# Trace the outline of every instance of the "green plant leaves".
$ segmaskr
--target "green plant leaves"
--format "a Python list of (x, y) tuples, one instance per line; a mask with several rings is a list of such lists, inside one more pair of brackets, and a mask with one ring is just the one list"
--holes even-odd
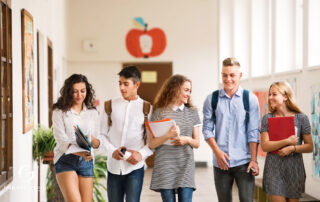
[(54, 148), (56, 144), (53, 134), (53, 132), (52, 128), (47, 129), (42, 126), (39, 125), (38, 128), (33, 130), (32, 145), (33, 143), (33, 159), (36, 160), (40, 157), (42, 159), (47, 151), (53, 151)]
[[(106, 182), (103, 179), (101, 183), (101, 178), (102, 178), (106, 179), (107, 173), (107, 163), (106, 165), (107, 160), (106, 156), (97, 155), (96, 157), (95, 155), (94, 168), (94, 174), (93, 193), (93, 201), (96, 202), (106, 202), (106, 200), (104, 197), (102, 190), (106, 192), (107, 192)], [(53, 178), (51, 170), (48, 167), (47, 180), (47, 188), (46, 186), (47, 193), (47, 197), (48, 201), (52, 200), (54, 196)]]

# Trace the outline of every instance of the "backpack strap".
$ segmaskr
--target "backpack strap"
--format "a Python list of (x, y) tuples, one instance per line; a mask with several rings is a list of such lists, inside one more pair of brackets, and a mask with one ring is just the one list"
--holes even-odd
[(148, 120), (148, 116), (150, 112), (151, 106), (150, 102), (143, 100), (143, 106), (144, 122), (144, 136), (143, 134), (144, 144), (148, 143), (147, 142), (146, 129), (145, 121), (146, 123)]
[(112, 102), (111, 99), (106, 101), (105, 102), (105, 111), (108, 117), (108, 126), (110, 127), (112, 124), (111, 115), (112, 111), (112, 107), (111, 106)]
[(216, 112), (215, 114), (218, 102), (219, 90), (217, 90), (213, 92), (212, 95), (211, 106), (212, 104), (212, 118), (215, 125), (216, 122)]
[(248, 129), (248, 125), (250, 117), (249, 112), (250, 108), (249, 99), (249, 91), (245, 89), (243, 91), (243, 102), (244, 108), (246, 112), (245, 118), (246, 130)]
[[(246, 112), (245, 119), (246, 130), (247, 130), (250, 117), (249, 111), (250, 112), (249, 95), (249, 91), (245, 89), (243, 91), (243, 105)], [(212, 108), (212, 118), (214, 122), (215, 125), (216, 121), (216, 114), (215, 114), (218, 102), (219, 90), (217, 90), (212, 93), (212, 98), (211, 102)]]

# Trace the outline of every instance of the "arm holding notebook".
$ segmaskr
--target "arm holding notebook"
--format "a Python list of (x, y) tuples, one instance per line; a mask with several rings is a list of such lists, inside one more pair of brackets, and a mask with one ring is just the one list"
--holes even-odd
[(199, 126), (197, 126), (193, 128), (193, 137), (184, 136), (180, 136), (172, 138), (172, 143), (177, 146), (181, 146), (187, 144), (194, 148), (198, 148), (200, 146), (199, 135)]
[(164, 135), (159, 137), (149, 138), (149, 145), (150, 149), (152, 149), (156, 148), (161, 145), (165, 142), (170, 139), (178, 136), (178, 127), (175, 125), (173, 125), (168, 132)]
[(313, 145), (312, 138), (311, 134), (305, 134), (301, 137), (303, 137), (304, 144), (300, 145), (296, 145), (295, 147), (295, 151), (293, 152), (298, 153), (311, 153), (313, 150)]
[(302, 136), (304, 144), (298, 145), (293, 145), (287, 146), (281, 149), (280, 149), (278, 154), (281, 156), (286, 156), (290, 154), (291, 153), (309, 153), (313, 151), (313, 147), (312, 138), (311, 134), (303, 134)]
[(269, 138), (269, 133), (267, 132), (262, 132), (261, 135), (261, 146), (263, 150), (263, 151), (268, 152), (274, 151), (279, 149), (283, 147), (290, 146), (293, 148), (292, 146), (297, 145), (298, 141), (298, 137), (294, 135), (291, 136), (286, 139), (281, 140), (277, 141), (270, 141)]

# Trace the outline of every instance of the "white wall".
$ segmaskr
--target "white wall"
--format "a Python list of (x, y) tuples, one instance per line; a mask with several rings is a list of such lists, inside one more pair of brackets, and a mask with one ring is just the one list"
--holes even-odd
[[(272, 76), (262, 77), (248, 80), (244, 80), (241, 82), (241, 86), (252, 91), (259, 91), (263, 90), (267, 91), (269, 87), (273, 82), (278, 81), (286, 81), (287, 79), (291, 79), (296, 78), (296, 88), (297, 86), (296, 99), (297, 103), (304, 113), (308, 115), (311, 124), (310, 104), (311, 96), (311, 86), (316, 84), (319, 85), (320, 83), (319, 79), (320, 73), (320, 67), (316, 68), (318, 69), (308, 70), (307, 69), (299, 71), (285, 73)], [(311, 195), (316, 198), (320, 199), (319, 187), (320, 185), (320, 179), (313, 176), (314, 171), (313, 166), (312, 153), (308, 154), (303, 154), (305, 168), (307, 176), (306, 185), (306, 193)], [(264, 165), (264, 158), (259, 156), (259, 161), (260, 173), (259, 178), (262, 178), (263, 169)]]
[[(63, 0), (47, 1), (49, 0), (14, 0), (12, 3), (12, 30), (13, 76), (13, 144), (13, 182), (0, 191), (0, 201), (24, 201), (29, 202), (37, 201), (37, 164), (32, 161), (32, 131), (25, 134), (22, 131), (22, 95), (21, 42), (21, 9), (26, 9), (33, 16), (34, 24), (34, 34), (39, 30), (42, 34), (42, 44), (40, 49), (42, 57), (40, 77), (41, 115), (41, 124), (48, 125), (48, 103), (47, 99), (48, 95), (47, 84), (47, 47), (46, 38), (49, 37), (53, 43), (54, 65), (55, 71), (59, 75), (64, 66), (63, 59), (66, 56), (64, 32), (65, 20), (65, 4)], [(37, 123), (37, 85), (36, 33), (34, 37), (35, 72), (34, 76), (35, 80), (35, 122)], [(45, 180), (46, 166), (41, 166), (41, 201), (46, 201)]]
[[(164, 61), (173, 63), (173, 73), (187, 75), (193, 82), (193, 100), (195, 104), (199, 109), (199, 113), (202, 118), (202, 105), (205, 98), (212, 90), (217, 88), (217, 74), (218, 58), (217, 53), (218, 47), (217, 16), (217, 0), (203, 0), (199, 1), (191, 0), (174, 0), (152, 1), (144, 0), (134, 1), (126, 0), (122, 1), (100, 0), (87, 1), (83, 0), (69, 0), (67, 3), (67, 23), (68, 27), (67, 31), (68, 69), (67, 74), (78, 73), (82, 73), (88, 76), (96, 91), (97, 98), (101, 101), (120, 95), (118, 89), (117, 75), (124, 62), (155, 62)], [(167, 39), (167, 46), (163, 54), (156, 58), (144, 59), (136, 59), (127, 52), (125, 45), (125, 37), (128, 31), (134, 27), (132, 22), (134, 17), (142, 17), (148, 24), (148, 28), (159, 27), (165, 31)], [(211, 151), (201, 135), (201, 147), (195, 151), (195, 159), (198, 161), (208, 161), (211, 166)], [(89, 39), (95, 41), (97, 46), (97, 52), (85, 52), (82, 48), (82, 41)]]

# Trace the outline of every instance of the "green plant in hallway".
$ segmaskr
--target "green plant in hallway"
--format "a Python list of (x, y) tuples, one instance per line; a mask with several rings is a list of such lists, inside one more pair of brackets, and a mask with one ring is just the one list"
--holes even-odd
[(106, 179), (107, 167), (107, 163), (106, 165), (107, 160), (106, 156), (97, 155), (95, 158), (94, 169), (94, 180), (93, 189), (94, 195), (93, 200), (96, 202), (105, 202), (106, 200), (104, 199), (102, 190), (107, 191), (107, 189), (105, 181), (101, 182), (101, 178), (102, 178)]
[(35, 160), (39, 160), (43, 159), (47, 152), (52, 152), (56, 144), (55, 141), (52, 128), (47, 129), (42, 126), (39, 125), (38, 128), (33, 130), (32, 144), (33, 148), (33, 159)]
[[(94, 195), (93, 200), (95, 202), (106, 202), (102, 191), (107, 191), (107, 187), (106, 186), (105, 181), (102, 181), (101, 178), (106, 178), (107, 167), (106, 162), (106, 156), (97, 155), (95, 158), (94, 165), (94, 175), (93, 194)], [(52, 172), (49, 167), (47, 175), (47, 188), (46, 186), (47, 194), (47, 200), (49, 201), (53, 201), (54, 195), (55, 194), (53, 182), (53, 177)]]
[[(54, 200), (53, 199), (55, 195), (54, 190), (54, 185), (53, 178), (52, 176), (50, 181), (49, 177), (53, 175), (51, 174), (51, 170), (53, 167), (52, 161), (53, 159), (53, 150), (56, 145), (55, 138), (54, 140), (53, 132), (52, 128), (46, 128), (43, 126), (41, 126), (39, 124), (38, 128), (34, 129), (32, 135), (32, 156), (34, 161), (35, 159), (38, 163), (38, 184), (39, 188), (38, 195), (38, 201), (40, 201), (40, 170), (41, 160), (46, 160), (49, 165), (49, 167), (47, 175), (47, 179), (49, 179), (46, 186), (47, 192), (47, 197), (48, 201)], [(60, 198), (62, 197), (61, 195)]]
[(47, 179), (46, 186), (47, 202), (52, 202), (54, 198), (55, 194), (54, 187), (54, 182), (52, 173), (50, 167), (48, 167), (48, 169), (46, 179)]

